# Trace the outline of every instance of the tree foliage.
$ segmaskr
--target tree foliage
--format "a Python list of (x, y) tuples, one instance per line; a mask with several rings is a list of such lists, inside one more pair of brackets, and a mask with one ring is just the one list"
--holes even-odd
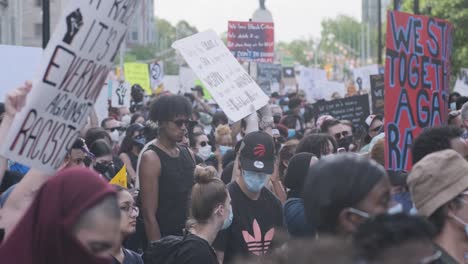
[(337, 52), (335, 44), (336, 43), (344, 44), (350, 52), (354, 52), (354, 56), (358, 55), (361, 45), (361, 23), (353, 17), (345, 15), (339, 15), (334, 19), (329, 18), (322, 21), (322, 30), (321, 34), (322, 40), (322, 47), (326, 50), (332, 52)]

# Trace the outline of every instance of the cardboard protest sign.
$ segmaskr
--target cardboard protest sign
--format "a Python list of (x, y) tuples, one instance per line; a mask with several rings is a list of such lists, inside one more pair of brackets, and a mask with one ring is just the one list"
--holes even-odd
[(177, 49), (205, 86), (210, 92), (214, 99), (230, 119), (235, 122), (240, 120), (253, 112), (253, 109), (257, 110), (264, 106), (268, 103), (269, 98), (261, 89), (238, 62), (216, 34), (213, 30), (209, 30), (175, 42), (172, 47)]
[(314, 114), (316, 118), (317, 118), (323, 115), (330, 115), (339, 120), (348, 120), (352, 122), (354, 127), (357, 128), (361, 127), (365, 123), (365, 119), (370, 115), (369, 104), (369, 97), (366, 95), (360, 95), (346, 98), (329, 101), (320, 101), (312, 105)]
[(331, 81), (324, 80), (320, 80), (315, 82), (315, 90), (316, 92), (315, 97), (327, 100), (332, 100), (337, 98), (335, 97), (341, 98), (345, 97), (346, 93), (346, 87), (344, 83)]
[(274, 57), (274, 23), (254, 22), (246, 22), (228, 21), (228, 31), (227, 46), (234, 56), (236, 58), (240, 61), (247, 61), (269, 63), (273, 63)]
[(131, 84), (125, 81), (115, 81), (115, 80), (111, 82), (112, 86), (112, 97), (111, 106), (117, 108), (126, 107), (130, 108), (131, 94)]
[(363, 90), (368, 91), (370, 91), (371, 87), (370, 78), (371, 75), (375, 75), (379, 74), (379, 69), (378, 65), (371, 65), (367, 66), (354, 69), (353, 72), (354, 80), (356, 84), (356, 86), (359, 91)]
[(0, 67), (0, 101), (4, 103), (5, 97), (9, 90), (14, 89), (24, 84), (25, 80), (32, 80), (40, 62), (43, 51), (41, 48), (4, 45), (0, 45), (0, 56), (1, 60)]
[(275, 92), (279, 93), (282, 76), (282, 66), (278, 64), (274, 64), (258, 63), (257, 66), (257, 83), (267, 95), (271, 95), (271, 93)]
[(84, 125), (110, 71), (121, 44), (125, 40), (128, 27), (140, 1), (130, 0), (124, 4), (113, 1), (70, 1), (58, 23), (55, 31), (44, 53), (33, 84), (33, 88), (27, 99), (26, 105), (22, 111), (17, 114), (8, 134), (0, 150), (2, 156), (51, 174), (62, 165), (65, 155), (71, 148), (81, 129)]
[(163, 62), (154, 62), (156, 63), (149, 64), (149, 68), (150, 78), (151, 87), (154, 89), (156, 88), (163, 83), (164, 75), (164, 67)]
[(319, 88), (318, 90), (315, 82), (320, 81), (327, 81), (326, 71), (319, 69), (302, 67), (299, 78), (299, 88), (305, 91), (307, 95), (307, 99), (310, 101), (314, 101), (324, 99), (324, 97)]
[(460, 95), (464, 96), (468, 96), (468, 69), (461, 69), (458, 75), (458, 76), (454, 89), (454, 91), (460, 93)]
[(379, 114), (383, 114), (384, 112), (384, 91), (385, 85), (384, 80), (384, 76), (383, 74), (380, 74), (376, 75), (371, 75), (370, 77), (371, 87), (371, 91), (370, 93), (371, 97), (372, 113)]
[(450, 75), (450, 61), (452, 42), (452, 34), (453, 28), (451, 24), (443, 20), (422, 16), (413, 15), (389, 10), (387, 22), (387, 44), (385, 76), (385, 119), (386, 147), (385, 156), (387, 169), (397, 171), (404, 170), (409, 172), (412, 166), (411, 146), (417, 136), (422, 132), (423, 128), (445, 125), (447, 123)]
[(94, 105), (94, 109), (96, 113), (98, 118), (99, 124), (106, 118), (109, 117), (109, 102), (112, 95), (112, 82), (108, 79), (104, 84), (99, 96), (98, 97)]
[(125, 80), (127, 80), (132, 86), (136, 84), (140, 85), (144, 90), (145, 90), (146, 94), (151, 95), (152, 93), (152, 89), (150, 81), (149, 68), (148, 64), (144, 63), (125, 63), (124, 66), (124, 72)]

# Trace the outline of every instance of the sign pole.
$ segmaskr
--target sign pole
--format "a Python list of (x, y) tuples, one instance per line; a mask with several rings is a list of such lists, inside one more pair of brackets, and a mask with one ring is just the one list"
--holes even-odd
[(42, 21), (42, 40), (43, 48), (45, 49), (49, 41), (50, 37), (50, 0), (42, 0), (42, 14), (43, 12)]

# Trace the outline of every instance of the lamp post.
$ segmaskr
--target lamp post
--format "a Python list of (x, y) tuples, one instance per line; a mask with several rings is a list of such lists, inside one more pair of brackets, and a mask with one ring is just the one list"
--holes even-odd
[(47, 45), (50, 38), (50, 0), (42, 0), (42, 16), (43, 14), (42, 21), (42, 40), (43, 48), (45, 49)]

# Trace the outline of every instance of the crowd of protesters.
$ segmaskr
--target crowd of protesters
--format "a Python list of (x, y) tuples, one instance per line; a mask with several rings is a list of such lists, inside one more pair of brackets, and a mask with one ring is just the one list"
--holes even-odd
[[(110, 108), (109, 117), (98, 121), (95, 113), (90, 116), (88, 123), (65, 157), (62, 166), (54, 176), (5, 158), (0, 159), (0, 263), (119, 263), (124, 264), (197, 263), (464, 263), (468, 247), (468, 105), (468, 99), (455, 94), (450, 97), (449, 126), (425, 129), (412, 143), (413, 170), (409, 171), (386, 171), (384, 167), (385, 121), (380, 112), (368, 116), (363, 124), (356, 124), (330, 116), (316, 114), (299, 91), (271, 95), (270, 104), (238, 122), (232, 122), (214, 102), (205, 100), (202, 87), (195, 87), (191, 94), (175, 95), (163, 92), (148, 98), (137, 84), (132, 89), (132, 106), (128, 108)], [(0, 110), (3, 112), (0, 132), (8, 130), (33, 86), (27, 82), (24, 86), (10, 92)], [(127, 175), (127, 188), (108, 184), (125, 167)]]

